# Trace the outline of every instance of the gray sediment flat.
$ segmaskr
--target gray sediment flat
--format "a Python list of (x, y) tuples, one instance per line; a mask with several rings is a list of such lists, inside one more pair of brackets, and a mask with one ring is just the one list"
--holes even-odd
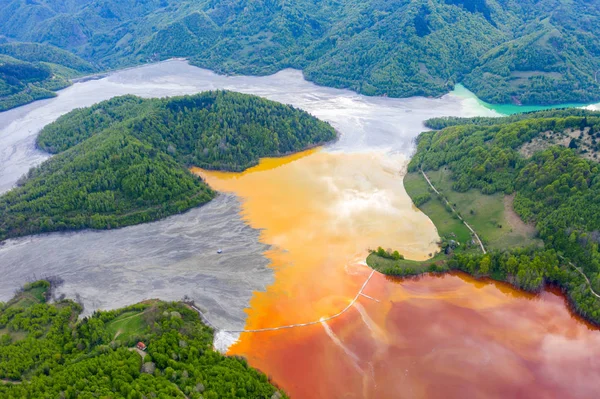
[[(48, 276), (60, 276), (65, 282), (57, 288), (56, 294), (82, 300), (85, 316), (97, 309), (114, 309), (147, 299), (180, 300), (186, 295), (193, 299), (215, 325), (221, 328), (236, 330), (243, 329), (245, 320), (244, 312), (253, 291), (262, 290), (274, 280), (263, 252), (268, 248), (258, 241), (259, 231), (251, 228), (239, 218), (239, 202), (235, 196), (222, 194), (205, 206), (156, 222), (112, 230), (40, 235), (10, 240), (0, 247), (0, 261), (2, 276), (0, 280), (0, 298), (5, 300), (11, 297), (20, 282)], [(217, 254), (217, 249), (223, 249), (222, 254)]]

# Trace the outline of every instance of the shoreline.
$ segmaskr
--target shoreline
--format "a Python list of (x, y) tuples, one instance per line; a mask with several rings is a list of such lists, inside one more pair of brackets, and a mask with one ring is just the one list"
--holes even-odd
[[(584, 108), (600, 104), (600, 102), (594, 102), (577, 104), (571, 103), (549, 104), (530, 104), (518, 105), (510, 103), (504, 104), (499, 104), (489, 103), (478, 97), (461, 83), (457, 83), (452, 90), (447, 91), (436, 96), (427, 96), (419, 95), (413, 96), (399, 97), (384, 95), (371, 95), (357, 91), (347, 87), (329, 86), (320, 84), (314, 81), (309, 79), (303, 70), (290, 67), (280, 69), (272, 73), (251, 75), (232, 73), (226, 74), (213, 69), (201, 66), (191, 62), (189, 58), (185, 57), (172, 57), (167, 59), (154, 62), (143, 63), (103, 70), (99, 72), (87, 75), (69, 79), (69, 85), (59, 90), (54, 91), (54, 96), (42, 99), (38, 99), (1, 111), (0, 113), (21, 107), (42, 100), (54, 98), (63, 90), (77, 83), (84, 83), (88, 81), (99, 80), (103, 79), (117, 73), (124, 72), (148, 66), (163, 64), (173, 62), (184, 62), (193, 67), (206, 70), (223, 77), (239, 76), (256, 77), (261, 77), (272, 76), (287, 69), (291, 69), (300, 72), (304, 80), (319, 87), (343, 90), (368, 97), (377, 98), (407, 99), (412, 98), (439, 99), (449, 95), (455, 95), (461, 98), (466, 99), (473, 98), (481, 105), (487, 109), (494, 111), (502, 115), (509, 115), (517, 113), (524, 113), (539, 110), (569, 108)], [(526, 109), (514, 112), (504, 113), (500, 111), (504, 107), (522, 107)], [(469, 92), (468, 97), (454, 92), (460, 90)]]
[(97, 80), (102, 79), (111, 75), (115, 73), (123, 72), (143, 67), (167, 63), (175, 61), (188, 61), (187, 58), (181, 57), (175, 57), (164, 60), (155, 62), (148, 63), (144, 63), (120, 68), (115, 68), (106, 70), (88, 75), (83, 76), (71, 79), (70, 80), (72, 84), (77, 83), (82, 83), (93, 80)]
[[(587, 315), (577, 308), (577, 301), (572, 295), (577, 288), (561, 285), (560, 281), (547, 276), (543, 278), (541, 285), (530, 290), (517, 285), (517, 279), (516, 275), (498, 270), (482, 274), (473, 273), (470, 263), (486, 257), (494, 264), (494, 257), (500, 254), (509, 253), (513, 250), (522, 250), (526, 256), (537, 256), (539, 249), (531, 244), (519, 247), (493, 248), (490, 252), (486, 251), (481, 240), (475, 231), (466, 222), (457, 210), (450, 203), (447, 197), (437, 190), (420, 168), (416, 171), (408, 173), (403, 176), (403, 184), (414, 206), (427, 216), (435, 226), (441, 239), (438, 245), (438, 252), (432, 254), (430, 258), (423, 261), (416, 261), (401, 259), (391, 259), (390, 249), (382, 256), (371, 250), (366, 262), (369, 267), (392, 279), (397, 279), (417, 277), (427, 274), (433, 274), (462, 273), (477, 281), (492, 281), (505, 284), (515, 290), (536, 295), (553, 288), (559, 291), (565, 300), (570, 312), (589, 325), (600, 328), (600, 321), (593, 319), (593, 314)], [(451, 219), (457, 219), (466, 225), (470, 230), (471, 246), (462, 247), (449, 245), (453, 240), (449, 239), (448, 232), (440, 235), (440, 225)], [(418, 198), (415, 188), (407, 189), (406, 180), (410, 173), (423, 179), (429, 185), (428, 190), (437, 193), (418, 207), (415, 202)], [(558, 262), (558, 267), (567, 270), (574, 269), (585, 285), (586, 295), (600, 298), (593, 288), (588, 277), (575, 265), (555, 252)], [(431, 207), (428, 212), (421, 207), (430, 201), (438, 201), (450, 210), (452, 216), (444, 214), (436, 214)], [(460, 254), (473, 257), (467, 266), (465, 258), (456, 260), (455, 248), (460, 250)], [(473, 244), (477, 247), (474, 236), (481, 247), (478, 251), (473, 249)], [(577, 278), (572, 278), (568, 282), (577, 284)], [(459, 239), (454, 235), (453, 239)], [(450, 247), (451, 251), (447, 252)]]
[[(186, 57), (172, 57), (164, 60), (112, 69), (78, 78), (82, 82), (89, 80), (97, 80), (93, 77), (98, 76), (98, 80), (113, 74), (147, 66), (179, 61), (185, 62), (194, 67), (201, 69), (207, 70), (219, 76), (228, 77), (240, 76), (255, 77), (261, 77), (272, 76), (285, 70), (289, 69), (300, 72), (304, 80), (313, 84), (319, 87), (342, 90), (346, 90), (350, 92), (368, 97), (377, 98), (407, 99), (412, 98), (440, 99), (447, 95), (451, 95), (457, 90), (463, 89), (470, 93), (476, 101), (484, 107), (504, 115), (496, 108), (509, 107), (511, 106), (529, 108), (515, 113), (523, 113), (535, 111), (532, 108), (540, 108), (536, 110), (571, 108), (579, 108), (588, 107), (596, 104), (600, 104), (600, 102), (594, 102), (577, 104), (571, 103), (547, 104), (536, 104), (490, 103), (480, 98), (471, 90), (459, 82), (450, 90), (435, 96), (415, 95), (402, 97), (388, 96), (387, 94), (381, 95), (371, 95), (354, 90), (348, 87), (335, 86), (331, 86), (320, 84), (308, 78), (304, 70), (291, 67), (282, 68), (272, 73), (260, 74), (254, 74), (224, 73), (208, 67), (198, 65)], [(461, 97), (458, 93), (457, 96)]]
[(480, 282), (487, 284), (500, 285), (526, 295), (531, 299), (538, 298), (545, 293), (552, 293), (562, 298), (570, 314), (580, 322), (584, 323), (589, 328), (600, 331), (600, 323), (596, 323), (580, 313), (575, 307), (567, 292), (557, 284), (552, 282), (546, 282), (540, 291), (529, 291), (516, 286), (508, 281), (494, 278), (490, 275), (482, 276), (475, 275), (463, 270), (450, 268), (446, 270), (432, 271), (424, 271), (413, 274), (403, 276), (384, 273), (369, 266), (373, 270), (391, 281), (400, 283), (405, 280), (418, 280), (423, 277), (428, 276), (439, 277), (441, 278), (447, 275), (460, 277), (462, 280), (465, 276), (469, 280)]
[(401, 283), (406, 280), (413, 280), (417, 281), (424, 277), (428, 277), (442, 278), (445, 276), (456, 276), (469, 283), (473, 281), (496, 286), (502, 286), (511, 290), (527, 296), (529, 300), (540, 298), (544, 293), (548, 293), (561, 297), (571, 316), (591, 329), (600, 331), (600, 323), (596, 323), (580, 314), (574, 306), (568, 295), (558, 284), (552, 283), (546, 283), (542, 289), (536, 292), (528, 291), (518, 287), (507, 281), (493, 278), (492, 276), (477, 276), (459, 269), (450, 269), (442, 271), (425, 271), (415, 274), (403, 276), (392, 275), (383, 273), (375, 269), (371, 269), (383, 276), (387, 279), (394, 282)]

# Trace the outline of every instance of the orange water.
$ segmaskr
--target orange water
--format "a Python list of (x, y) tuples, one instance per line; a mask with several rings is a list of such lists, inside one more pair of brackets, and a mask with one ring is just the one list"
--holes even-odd
[[(264, 371), (293, 398), (504, 397), (597, 396), (600, 390), (597, 378), (600, 374), (600, 333), (571, 317), (561, 297), (550, 292), (534, 297), (515, 291), (504, 285), (478, 282), (461, 275), (427, 276), (415, 280), (395, 281), (376, 273), (363, 292), (375, 300), (362, 296), (341, 316), (321, 324), (269, 332), (243, 333), (239, 342), (230, 348), (230, 354), (245, 356), (251, 365)], [(364, 264), (368, 249), (380, 246), (397, 249), (410, 259), (424, 259), (436, 249), (437, 232), (430, 220), (413, 206), (403, 187), (401, 172), (406, 159), (381, 153), (342, 153), (313, 150), (288, 157), (262, 160), (259, 165), (242, 173), (228, 173), (196, 170), (214, 189), (235, 193), (242, 199), (242, 216), (253, 227), (261, 230), (261, 241), (273, 247), (266, 253), (275, 272), (275, 283), (264, 292), (255, 293), (248, 310), (247, 330), (310, 322), (336, 314), (351, 302), (371, 272)]]

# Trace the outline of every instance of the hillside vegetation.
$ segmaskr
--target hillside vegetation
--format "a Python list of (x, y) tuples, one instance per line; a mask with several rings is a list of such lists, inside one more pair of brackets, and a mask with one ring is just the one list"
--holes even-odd
[[(488, 276), (510, 282), (518, 287), (531, 291), (538, 291), (547, 283), (557, 284), (566, 292), (578, 312), (595, 323), (600, 323), (600, 299), (594, 293), (600, 293), (600, 166), (596, 161), (583, 158), (576, 148), (559, 145), (550, 145), (526, 157), (520, 151), (524, 145), (567, 131), (600, 132), (600, 113), (577, 110), (558, 110), (499, 118), (442, 118), (429, 121), (427, 125), (439, 127), (443, 130), (422, 133), (419, 137), (417, 152), (409, 165), (410, 179), (419, 179), (421, 170), (427, 173), (435, 186), (442, 190), (440, 196), (420, 193), (422, 199), (407, 185), (407, 191), (436, 224), (443, 226), (443, 220), (457, 218), (454, 212), (432, 212), (429, 203), (448, 197), (457, 211), (474, 227), (490, 251), (485, 255), (474, 245), (463, 245), (446, 252), (443, 268), (458, 269), (479, 276)], [(522, 221), (533, 225), (544, 244), (544, 249), (525, 239), (507, 239), (498, 215), (491, 217), (489, 211), (507, 195), (515, 198), (510, 211), (515, 212)], [(387, 264), (388, 273), (406, 273), (406, 269)], [(490, 203), (482, 208), (476, 208), (481, 195)], [(442, 236), (444, 248), (452, 237)], [(472, 200), (461, 203), (461, 196), (468, 195)]]
[[(99, 397), (142, 398), (258, 398), (287, 397), (270, 384), (266, 376), (248, 366), (244, 359), (225, 357), (212, 350), (213, 330), (201, 323), (197, 313), (181, 303), (167, 303), (159, 301), (150, 301), (113, 311), (95, 312), (93, 316), (77, 320), (82, 306), (68, 300), (59, 300), (52, 304), (48, 303), (50, 284), (46, 281), (38, 281), (27, 286), (6, 304), (0, 303), (0, 397), (5, 398), (95, 398)], [(134, 351), (133, 347), (140, 341), (148, 347), (145, 352)]]
[(254, 96), (216, 90), (191, 96), (146, 100), (132, 96), (118, 97), (84, 109), (74, 110), (43, 129), (38, 138), (38, 146), (57, 155), (30, 171), (17, 187), (0, 197), (0, 239), (44, 232), (89, 228), (101, 229), (114, 228), (150, 221), (181, 212), (210, 201), (216, 195), (204, 182), (187, 170), (189, 166), (239, 171), (257, 164), (260, 157), (277, 156), (305, 149), (334, 139), (337, 135), (331, 126), (300, 110)]
[(416, 95), (435, 96), (446, 93), (459, 81), (485, 101), (497, 103), (550, 104), (573, 102), (580, 103), (600, 100), (600, 2), (585, 0), (524, 0), (519, 2), (500, 0), (350, 0), (343, 1), (283, 0), (156, 0), (144, 1), (86, 0), (74, 2), (3, 0), (0, 12), (0, 33), (9, 40), (47, 43), (70, 51), (105, 68), (110, 68), (176, 57), (188, 57), (194, 64), (225, 73), (254, 74), (269, 74), (288, 67), (302, 69), (308, 79), (323, 85), (353, 89), (365, 94), (401, 97)]
[(32, 43), (6, 43), (0, 45), (0, 111), (2, 111), (40, 99), (55, 97), (55, 91), (70, 86), (70, 78), (86, 73), (91, 73), (94, 69), (89, 63), (70, 53), (52, 46)]

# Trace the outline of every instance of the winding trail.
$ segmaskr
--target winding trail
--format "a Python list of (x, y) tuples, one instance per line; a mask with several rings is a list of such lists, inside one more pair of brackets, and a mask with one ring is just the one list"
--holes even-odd
[(434, 191), (436, 193), (442, 197), (446, 203), (462, 222), (472, 233), (477, 240), (481, 249), (484, 254), (488, 253), (487, 252), (480, 238), (473, 228), (466, 222), (442, 194), (436, 189), (422, 169), (419, 170), (427, 182)]
[[(419, 169), (421, 173), (426, 180), (429, 185), (434, 191), (438, 195), (442, 196), (445, 202), (452, 210), (463, 223), (473, 234), (477, 240), (480, 246), (483, 253), (485, 254), (487, 253), (484, 247), (482, 242), (477, 234), (474, 230), (458, 213), (452, 206), (444, 196), (436, 189), (422, 169)], [(595, 292), (589, 279), (586, 274), (571, 262), (566, 260), (563, 256), (559, 257), (565, 261), (579, 273), (584, 277), (592, 294), (596, 297), (600, 299), (600, 294)]]
[(5, 384), (22, 384), (22, 381), (15, 381), (7, 379), (0, 379), (0, 383)]
[(210, 322), (210, 321), (198, 307), (196, 307), (194, 303), (190, 302), (186, 304), (198, 313), (201, 320), (205, 325), (207, 325), (215, 330), (219, 330), (214, 324)]
[[(255, 333), (295, 328), (309, 326), (323, 323), (336, 318), (348, 311), (354, 304), (362, 294), (363, 291), (376, 271), (372, 270), (370, 274), (363, 284), (360, 290), (348, 305), (341, 311), (334, 315), (311, 322), (294, 324), (276, 327), (267, 328), (250, 330), (220, 330), (229, 333)], [(203, 322), (216, 329), (217, 329), (195, 305), (191, 304), (189, 306), (197, 312), (198, 312)]]
[[(592, 294), (598, 298), (600, 299), (600, 295), (594, 291), (594, 290), (589, 279), (585, 274), (584, 272), (583, 272), (576, 266), (571, 262), (569, 261), (565, 261), (571, 266), (584, 277)], [(563, 256), (559, 255), (560, 258), (564, 260), (566, 259)]]

